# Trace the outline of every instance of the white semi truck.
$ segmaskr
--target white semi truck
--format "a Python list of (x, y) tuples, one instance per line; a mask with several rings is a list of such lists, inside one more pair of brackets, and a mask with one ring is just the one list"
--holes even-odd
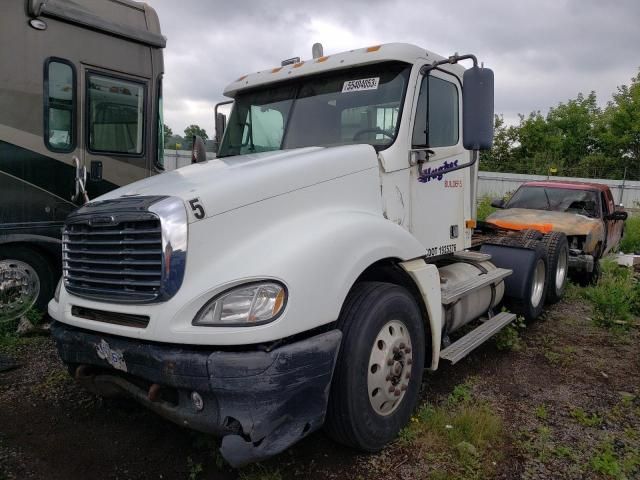
[[(539, 315), (547, 297), (558, 300), (567, 277), (556, 257), (567, 252), (553, 248), (562, 234), (550, 234), (539, 240), (532, 231), (508, 241), (473, 242), (478, 151), (492, 146), (493, 74), (470, 55), (444, 57), (407, 44), (386, 44), (287, 64), (238, 78), (224, 92), (235, 101), (216, 159), (198, 163), (115, 190), (83, 206), (67, 219), (63, 234), (63, 279), (48, 307), (60, 355), (78, 381), (100, 395), (126, 394), (168, 419), (184, 426), (221, 436), (221, 453), (234, 467), (274, 455), (324, 425), (331, 438), (364, 451), (379, 451), (407, 422), (419, 398), (424, 369), (436, 370), (442, 359), (455, 363), (514, 319), (503, 304), (531, 319)], [(464, 335), (456, 334), (462, 325), (477, 325)], [(467, 71), (458, 63), (473, 62)]]

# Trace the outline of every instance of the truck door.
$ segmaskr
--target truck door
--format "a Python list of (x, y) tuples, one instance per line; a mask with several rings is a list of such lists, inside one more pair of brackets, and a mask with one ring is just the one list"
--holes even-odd
[(149, 176), (149, 159), (154, 153), (149, 151), (150, 119), (150, 91), (148, 79), (87, 65), (83, 65), (81, 77), (83, 84), (82, 91), (84, 108), (81, 115), (83, 155), (82, 160), (89, 173), (87, 184), (88, 198), (94, 198), (118, 187)]
[(610, 189), (601, 193), (603, 215), (607, 237), (606, 242), (605, 253), (609, 251), (618, 244), (621, 238), (624, 221), (622, 220), (614, 220), (606, 218), (607, 214), (615, 213), (615, 204)]
[(427, 255), (432, 256), (450, 253), (464, 248), (464, 191), (469, 188), (469, 169), (463, 169), (443, 175), (437, 172), (468, 161), (468, 153), (462, 148), (461, 121), (461, 90), (459, 81), (455, 76), (435, 69), (428, 75), (419, 79), (419, 93), (415, 108), (412, 142), (412, 148), (428, 153), (428, 160), (420, 168), (412, 166), (410, 178), (412, 192), (411, 219), (411, 230), (427, 249)]

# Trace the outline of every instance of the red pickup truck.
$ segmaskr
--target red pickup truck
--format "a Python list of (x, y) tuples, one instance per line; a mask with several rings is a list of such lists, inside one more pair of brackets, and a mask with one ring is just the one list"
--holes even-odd
[(514, 230), (534, 229), (543, 233), (558, 231), (566, 234), (569, 247), (569, 267), (579, 279), (585, 282), (593, 282), (599, 275), (599, 259), (617, 246), (621, 238), (627, 214), (620, 205), (615, 204), (612, 193), (607, 185), (568, 181), (534, 181), (523, 183), (507, 202), (502, 199), (494, 200), (491, 205), (499, 209), (486, 218), (487, 222), (503, 229)]

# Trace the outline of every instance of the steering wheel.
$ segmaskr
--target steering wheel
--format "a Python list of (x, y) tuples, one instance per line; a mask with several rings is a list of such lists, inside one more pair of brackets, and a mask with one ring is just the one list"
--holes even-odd
[(362, 129), (358, 131), (353, 135), (353, 140), (355, 141), (361, 136), (366, 133), (377, 133), (382, 134), (392, 139), (394, 135), (393, 131), (380, 129), (381, 128), (375, 127), (377, 128), (368, 128)]

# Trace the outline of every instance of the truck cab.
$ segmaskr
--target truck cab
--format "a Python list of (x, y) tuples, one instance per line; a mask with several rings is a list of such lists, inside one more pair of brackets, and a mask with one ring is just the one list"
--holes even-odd
[[(493, 72), (479, 66), (473, 55), (443, 57), (413, 45), (387, 44), (289, 62), (238, 78), (224, 90), (234, 103), (217, 157), (117, 189), (83, 206), (67, 219), (63, 235), (63, 278), (49, 307), (60, 356), (79, 381), (100, 395), (126, 394), (173, 422), (222, 437), (221, 452), (234, 467), (274, 455), (322, 426), (339, 442), (366, 451), (380, 450), (406, 424), (418, 399), (424, 368), (436, 370), (441, 359), (455, 363), (514, 319), (516, 314), (500, 310), (504, 296), (532, 319), (540, 313), (545, 300), (548, 256), (536, 245), (491, 245), (472, 251), (478, 150), (491, 147), (493, 119)], [(470, 334), (455, 334), (470, 321), (477, 324)], [(459, 63), (473, 62), (466, 71)]]

